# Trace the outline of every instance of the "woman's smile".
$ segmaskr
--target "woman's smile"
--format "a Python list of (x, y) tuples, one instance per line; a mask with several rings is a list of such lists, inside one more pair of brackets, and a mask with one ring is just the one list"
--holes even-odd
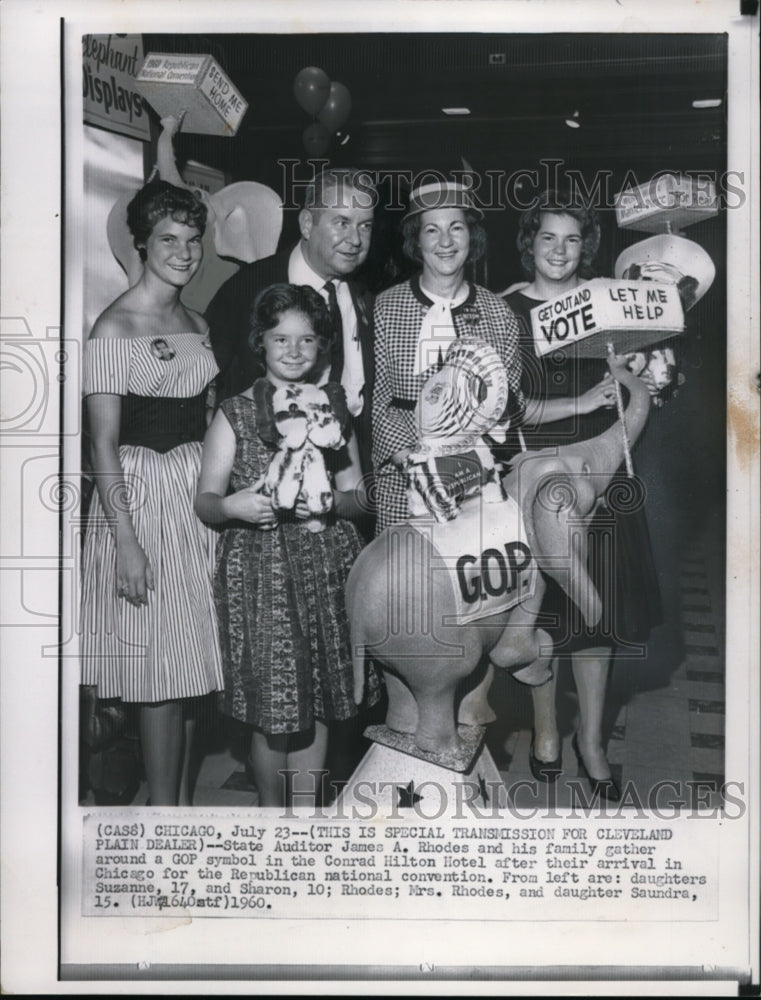
[(171, 216), (166, 216), (157, 223), (145, 244), (145, 268), (163, 281), (173, 285), (186, 285), (199, 268), (203, 256), (202, 237), (196, 228), (174, 220)]
[(426, 273), (446, 277), (452, 276), (464, 270), (470, 248), (470, 232), (463, 210), (459, 208), (444, 208), (425, 211), (422, 215), (419, 237), (420, 250), (423, 261), (425, 279)]
[(563, 282), (574, 278), (580, 263), (582, 251), (582, 236), (580, 223), (568, 214), (543, 212), (541, 216), (539, 228), (534, 239), (533, 246), (535, 273), (539, 278), (549, 282)]

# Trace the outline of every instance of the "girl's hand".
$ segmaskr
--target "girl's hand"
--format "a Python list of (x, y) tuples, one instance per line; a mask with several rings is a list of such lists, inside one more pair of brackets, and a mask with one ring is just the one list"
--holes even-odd
[(294, 514), (297, 519), (304, 520), (314, 516), (313, 512), (309, 510), (306, 501), (300, 496), (298, 496), (293, 510)]
[(613, 377), (607, 372), (603, 379), (577, 399), (578, 413), (583, 414), (588, 414), (602, 407), (612, 408), (616, 403), (616, 395)]
[(154, 589), (153, 571), (142, 548), (133, 537), (128, 541), (117, 543), (116, 562), (116, 579), (117, 595), (124, 598), (130, 603), (136, 606), (147, 604), (147, 591)]
[(231, 519), (242, 520), (255, 525), (263, 529), (272, 529), (277, 521), (271, 498), (262, 492), (265, 477), (261, 477), (257, 482), (225, 498), (226, 512)]

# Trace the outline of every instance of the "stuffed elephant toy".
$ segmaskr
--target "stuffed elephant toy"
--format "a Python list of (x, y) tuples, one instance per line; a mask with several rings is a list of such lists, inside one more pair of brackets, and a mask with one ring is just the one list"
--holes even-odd
[[(366, 654), (383, 667), (389, 701), (386, 724), (390, 730), (413, 735), (415, 745), (427, 753), (447, 755), (461, 746), (457, 723), (473, 725), (494, 718), (485, 699), (495, 666), (506, 669), (526, 683), (538, 684), (550, 676), (552, 638), (536, 624), (544, 591), (543, 573), (555, 579), (578, 608), (587, 626), (596, 626), (602, 615), (602, 602), (587, 572), (586, 531), (600, 499), (624, 459), (622, 425), (618, 422), (596, 438), (562, 447), (517, 454), (503, 482), (515, 511), (512, 531), (499, 522), (496, 530), (478, 519), (500, 506), (468, 500), (477, 522), (471, 552), (443, 560), (434, 532), (448, 527), (422, 528), (413, 520), (388, 528), (360, 553), (348, 577), (346, 595), (354, 659), (355, 699), (361, 701)], [(647, 386), (626, 368), (626, 358), (612, 358), (609, 362), (614, 377), (629, 391), (625, 420), (631, 445), (643, 431), (651, 405)], [(500, 610), (474, 618), (471, 603), (493, 595)], [(485, 679), (473, 687), (472, 676), (488, 662)], [(449, 524), (459, 531), (458, 519)]]
[(273, 506), (277, 509), (291, 510), (299, 499), (303, 500), (310, 514), (306, 522), (307, 529), (316, 533), (324, 530), (326, 516), (333, 506), (333, 494), (323, 455), (323, 450), (339, 450), (345, 443), (341, 423), (333, 408), (328, 394), (317, 386), (307, 383), (297, 383), (276, 388), (272, 396), (272, 407), (275, 427), (279, 435), (278, 448), (271, 461), (265, 476), (265, 490), (272, 498)]

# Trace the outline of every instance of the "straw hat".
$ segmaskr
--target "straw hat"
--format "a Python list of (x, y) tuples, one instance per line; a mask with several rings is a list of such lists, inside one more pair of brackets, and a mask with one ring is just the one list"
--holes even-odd
[(422, 212), (433, 209), (452, 208), (471, 209), (479, 218), (483, 219), (483, 213), (474, 203), (467, 187), (462, 184), (442, 179), (441, 180), (414, 188), (411, 192), (407, 211), (402, 221)]

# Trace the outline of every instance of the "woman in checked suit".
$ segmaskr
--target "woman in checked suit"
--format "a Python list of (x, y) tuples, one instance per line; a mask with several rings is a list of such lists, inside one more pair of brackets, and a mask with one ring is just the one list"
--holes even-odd
[(509, 384), (508, 410), (514, 422), (522, 417), (525, 405), (520, 383), (519, 325), (505, 301), (483, 288), (470, 283), (464, 278), (466, 265), (482, 257), (487, 238), (481, 222), (482, 214), (473, 204), (466, 189), (457, 183), (442, 182), (413, 189), (407, 214), (402, 221), (405, 255), (423, 266), (420, 274), (379, 294), (374, 311), (376, 380), (372, 413), (372, 454), (376, 477), (377, 532), (407, 519), (405, 463), (418, 438), (413, 414), (422, 386), (441, 366), (451, 341), (468, 336), (485, 340), (497, 350), (505, 365)]

